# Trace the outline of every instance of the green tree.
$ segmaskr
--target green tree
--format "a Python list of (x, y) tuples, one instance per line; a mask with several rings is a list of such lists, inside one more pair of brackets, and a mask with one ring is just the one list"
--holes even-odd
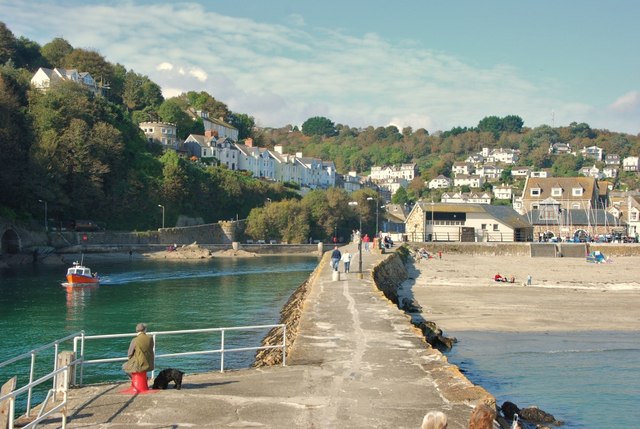
[(514, 133), (521, 133), (524, 123), (521, 117), (514, 115), (507, 115), (502, 120), (503, 126), (503, 130), (507, 132)]
[(482, 119), (479, 123), (477, 127), (480, 132), (489, 132), (493, 134), (497, 138), (504, 129), (504, 125), (502, 119), (496, 116), (489, 116)]
[(16, 51), (16, 40), (14, 34), (6, 26), (3, 22), (0, 22), (0, 65), (5, 64), (8, 60), (13, 59)]
[(231, 113), (228, 118), (229, 124), (234, 126), (238, 131), (238, 139), (240, 140), (245, 139), (252, 136), (255, 125), (255, 121), (253, 117), (246, 114), (240, 113)]
[(18, 92), (19, 87), (11, 78), (0, 73), (0, 182), (2, 186), (2, 192), (0, 192), (0, 205), (6, 205), (10, 206), (16, 203), (23, 204), (24, 196), (28, 194), (26, 186), (27, 178), (28, 155), (31, 142), (31, 130)]
[(191, 133), (194, 121), (192, 119), (184, 110), (179, 101), (173, 98), (164, 101), (158, 109), (158, 114), (162, 121), (168, 122), (176, 124), (178, 138), (185, 139)]
[(329, 119), (325, 117), (313, 117), (306, 120), (302, 125), (302, 133), (307, 136), (319, 136), (330, 137), (336, 135), (337, 133), (334, 123)]
[(408, 203), (410, 202), (407, 191), (404, 187), (400, 187), (393, 195), (391, 200), (393, 204), (403, 204)]
[(51, 67), (61, 67), (63, 64), (63, 59), (73, 51), (73, 47), (64, 38), (57, 37), (50, 42), (42, 46), (40, 51), (42, 56), (43, 56)]

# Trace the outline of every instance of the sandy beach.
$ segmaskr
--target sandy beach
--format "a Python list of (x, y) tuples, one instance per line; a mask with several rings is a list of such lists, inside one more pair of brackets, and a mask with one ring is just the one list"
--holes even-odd
[[(443, 254), (442, 259), (432, 259), (415, 262), (412, 278), (402, 286), (406, 290), (410, 288), (415, 298), (423, 308), (424, 318), (435, 322), (445, 331), (474, 331), (483, 330), (513, 332), (602, 331), (613, 330), (640, 330), (640, 257), (618, 257), (605, 264), (587, 263), (584, 258), (542, 258)], [(508, 277), (515, 276), (515, 284), (494, 282), (493, 278), (496, 272)], [(526, 286), (527, 275), (532, 275), (532, 286)]]

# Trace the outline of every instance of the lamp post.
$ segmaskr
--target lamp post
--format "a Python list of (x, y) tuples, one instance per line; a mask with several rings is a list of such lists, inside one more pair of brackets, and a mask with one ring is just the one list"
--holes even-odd
[[(379, 238), (378, 236), (379, 230), (379, 210), (378, 212), (379, 206), (379, 201), (377, 197), (375, 200), (376, 202), (376, 223), (375, 236)], [(369, 201), (373, 201), (374, 199), (373, 197), (367, 197), (368, 202)]]
[(42, 203), (44, 203), (44, 227), (45, 231), (48, 231), (48, 213), (47, 215), (48, 209), (48, 204), (46, 200), (43, 200), (39, 199), (38, 201)]
[(165, 226), (165, 206), (158, 204), (158, 207), (162, 208), (162, 227), (164, 230)]
[[(357, 243), (358, 247), (359, 261), (359, 275), (361, 279), (362, 277), (362, 236), (361, 238), (362, 230), (362, 217), (360, 212), (358, 212), (359, 216), (359, 222), (360, 228), (359, 230), (360, 236), (357, 237), (358, 242)], [(358, 206), (358, 202), (352, 201), (348, 203), (351, 206)]]

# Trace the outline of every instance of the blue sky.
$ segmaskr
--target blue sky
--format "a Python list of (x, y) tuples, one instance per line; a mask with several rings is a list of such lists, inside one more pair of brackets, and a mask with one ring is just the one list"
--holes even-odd
[(311, 116), (326, 116), (336, 123), (354, 127), (395, 125), (426, 129), (433, 132), (459, 126), (475, 126), (484, 116), (520, 115), (528, 127), (586, 122), (593, 128), (640, 134), (640, 33), (637, 29), (640, 2), (629, 0), (538, 0), (534, 1), (488, 0), (433, 1), (429, 0), (367, 1), (218, 0), (191, 2), (146, 1), (38, 0), (0, 0), (0, 18), (14, 34), (45, 44), (55, 37), (63, 37), (75, 47), (98, 50), (109, 62), (118, 63), (157, 82), (167, 97), (191, 90), (206, 91), (235, 111), (253, 116), (259, 126), (278, 127), (290, 124), (299, 125)]

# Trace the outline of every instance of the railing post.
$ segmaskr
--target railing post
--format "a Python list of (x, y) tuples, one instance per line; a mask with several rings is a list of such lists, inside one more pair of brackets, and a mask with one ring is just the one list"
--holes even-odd
[[(29, 383), (30, 385), (33, 381), (34, 374), (35, 368), (35, 360), (36, 356), (35, 352), (31, 352), (31, 362), (29, 379)], [(30, 415), (31, 404), (32, 394), (32, 387), (29, 387), (28, 392), (27, 398), (26, 411), (25, 413), (28, 418)]]
[(221, 367), (220, 372), (223, 373), (224, 371), (224, 341), (225, 333), (224, 329), (222, 330), (221, 331)]
[(286, 366), (286, 324), (284, 324), (283, 327), (283, 332), (282, 351), (282, 365), (283, 367)]

